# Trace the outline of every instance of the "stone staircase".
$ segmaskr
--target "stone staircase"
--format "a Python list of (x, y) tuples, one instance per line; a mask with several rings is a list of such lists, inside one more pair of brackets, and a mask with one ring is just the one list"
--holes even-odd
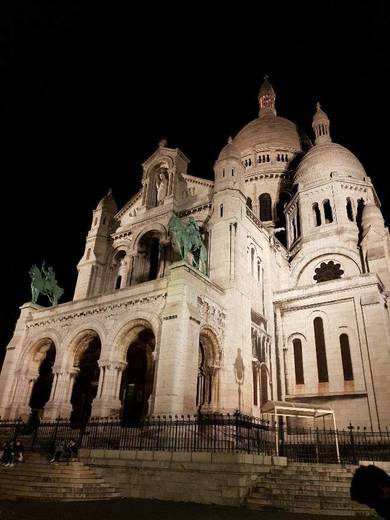
[(0, 466), (0, 499), (7, 500), (52, 501), (77, 501), (100, 500), (109, 500), (120, 496), (116, 489), (111, 486), (94, 470), (80, 462), (62, 462), (55, 464), (49, 464), (46, 456), (36, 453), (26, 453), (24, 463), (18, 463), (13, 467)]
[(258, 476), (251, 492), (246, 501), (247, 507), (251, 509), (281, 511), (297, 513), (308, 513), (318, 515), (325, 515), (367, 517), (378, 517), (374, 511), (363, 505), (351, 501), (349, 493), (350, 483), (356, 466), (342, 466), (334, 464), (305, 464), (291, 463), (286, 467), (274, 466), (268, 473)]

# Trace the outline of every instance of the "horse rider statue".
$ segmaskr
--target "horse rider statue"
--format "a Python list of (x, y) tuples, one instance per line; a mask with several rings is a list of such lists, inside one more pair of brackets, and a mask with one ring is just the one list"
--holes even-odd
[(192, 266), (196, 268), (203, 274), (207, 275), (207, 250), (203, 242), (200, 232), (200, 227), (193, 217), (189, 217), (187, 224), (184, 224), (182, 220), (175, 214), (173, 214), (170, 219), (168, 226), (169, 232), (173, 237), (182, 259), (186, 261)]
[(62, 288), (58, 286), (53, 268), (50, 266), (47, 270), (44, 261), (42, 264), (41, 271), (34, 263), (29, 272), (31, 279), (31, 283), (32, 303), (36, 303), (40, 294), (46, 295), (53, 306), (58, 304), (58, 300), (60, 299), (64, 292)]

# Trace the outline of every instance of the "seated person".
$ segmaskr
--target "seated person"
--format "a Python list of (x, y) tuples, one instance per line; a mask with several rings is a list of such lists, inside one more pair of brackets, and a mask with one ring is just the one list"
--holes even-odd
[(14, 448), (15, 450), (15, 458), (16, 462), (23, 462), (24, 458), (24, 448), (22, 444), (18, 439), (17, 441), (16, 439)]
[(374, 465), (360, 466), (355, 472), (351, 482), (350, 495), (352, 500), (366, 505), (376, 511), (378, 515), (385, 519), (390, 519), (390, 475), (380, 468)]
[(52, 463), (60, 461), (62, 457), (66, 456), (66, 447), (65, 440), (61, 439), (56, 445), (52, 459), (51, 458), (50, 463)]
[(66, 448), (67, 454), (68, 457), (72, 460), (76, 459), (78, 455), (78, 448), (76, 442), (74, 438), (71, 438), (67, 444)]

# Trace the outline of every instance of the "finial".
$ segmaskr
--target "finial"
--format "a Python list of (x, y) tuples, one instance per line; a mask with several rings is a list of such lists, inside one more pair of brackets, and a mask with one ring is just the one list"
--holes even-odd
[(109, 188), (107, 195), (112, 195), (112, 188)]
[(233, 140), (231, 135), (230, 137), (229, 135), (228, 140), (228, 144), (231, 144)]
[(162, 147), (166, 147), (167, 145), (167, 141), (166, 139), (162, 139), (159, 141), (159, 145), (160, 149)]
[(269, 77), (268, 73), (267, 75), (266, 73), (264, 76), (264, 81), (268, 81)]
[(319, 102), (317, 100), (316, 106), (316, 110), (319, 111), (321, 110), (321, 106)]

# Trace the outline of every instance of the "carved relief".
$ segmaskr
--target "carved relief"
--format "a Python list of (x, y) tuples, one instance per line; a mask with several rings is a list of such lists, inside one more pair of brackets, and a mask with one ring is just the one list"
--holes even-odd
[(166, 299), (167, 293), (160, 293), (154, 295), (137, 298), (122, 302), (106, 304), (106, 305), (97, 306), (83, 310), (55, 317), (33, 321), (33, 322), (26, 325), (27, 330), (28, 329), (39, 327), (46, 327), (57, 323), (62, 325), (63, 322), (67, 322), (78, 319), (83, 319), (95, 315), (103, 315), (104, 318), (112, 317), (135, 306), (155, 304), (156, 303)]
[(225, 326), (225, 322), (226, 316), (219, 306), (203, 297), (198, 297), (198, 306), (201, 318), (204, 323), (209, 325), (216, 331), (220, 338), (223, 338), (224, 334)]

